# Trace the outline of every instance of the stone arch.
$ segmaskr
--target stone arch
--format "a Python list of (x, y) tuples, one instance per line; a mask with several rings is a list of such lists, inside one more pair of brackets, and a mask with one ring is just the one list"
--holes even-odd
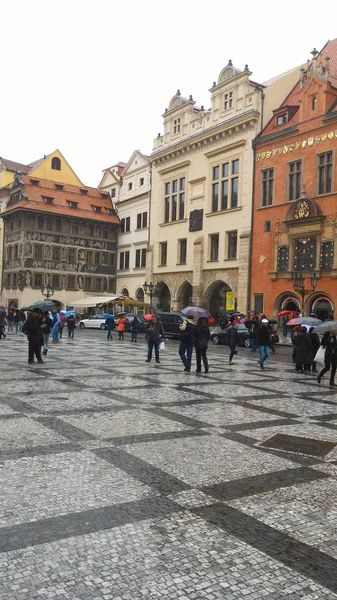
[(301, 307), (301, 302), (298, 296), (293, 292), (286, 292), (281, 293), (275, 300), (274, 307), (274, 311), (277, 315), (281, 310), (287, 310), (300, 311)]
[(136, 290), (135, 295), (136, 300), (140, 302), (144, 302), (144, 291), (142, 287), (138, 287)]
[(308, 297), (306, 304), (306, 314), (311, 315), (324, 321), (329, 320), (333, 320), (335, 311), (335, 304), (333, 299), (330, 295), (325, 292), (316, 291)]
[(185, 280), (179, 287), (176, 294), (176, 300), (178, 304), (178, 310), (181, 310), (183, 308), (192, 304), (193, 290), (192, 284), (187, 280)]
[(128, 288), (124, 287), (121, 290), (120, 294), (123, 296), (129, 296), (129, 293)]
[[(206, 290), (203, 297), (203, 307), (207, 309), (212, 315), (212, 316), (220, 318), (226, 311), (226, 298), (227, 292), (233, 292), (232, 288), (225, 282), (221, 280), (217, 280), (212, 282)], [(236, 307), (236, 300), (233, 308), (234, 310)]]
[(169, 312), (171, 307), (171, 293), (169, 288), (167, 284), (163, 279), (157, 283), (153, 301), (153, 305), (155, 310), (160, 310), (164, 312)]

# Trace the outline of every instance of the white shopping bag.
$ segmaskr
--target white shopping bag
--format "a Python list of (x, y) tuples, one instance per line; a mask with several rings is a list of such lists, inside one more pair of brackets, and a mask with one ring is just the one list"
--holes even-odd
[(320, 346), (315, 356), (314, 360), (315, 362), (324, 363), (325, 361), (325, 349), (321, 346)]
[(165, 342), (163, 341), (161, 341), (159, 345), (159, 351), (161, 351), (165, 350)]

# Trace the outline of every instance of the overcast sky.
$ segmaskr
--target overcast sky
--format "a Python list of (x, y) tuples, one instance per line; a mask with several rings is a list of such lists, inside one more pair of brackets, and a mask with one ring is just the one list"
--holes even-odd
[(119, 161), (127, 161), (135, 148), (146, 154), (151, 154), (153, 140), (162, 129), (162, 114), (178, 87), (183, 95), (192, 94), (198, 105), (210, 106), (209, 89), (230, 57), (236, 67), (241, 68), (248, 62), (254, 81), (262, 82), (306, 61), (313, 47), (320, 50), (327, 40), (337, 37), (337, 0), (326, 0), (321, 5), (309, 0), (276, 2), (263, 0), (247, 1), (210, 0), (206, 2), (185, 0), (56, 0), (0, 0), (1, 91), (0, 96), (0, 156), (24, 163), (30, 162), (59, 148), (84, 184), (98, 186), (102, 170)]

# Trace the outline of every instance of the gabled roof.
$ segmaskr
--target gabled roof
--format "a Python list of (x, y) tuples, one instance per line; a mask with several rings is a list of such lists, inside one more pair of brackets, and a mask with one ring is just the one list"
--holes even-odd
[(24, 165), (24, 164), (9, 160), (1, 157), (0, 162), (5, 166), (6, 170), (14, 172), (20, 172), (24, 174), (26, 174), (30, 171), (32, 167), (29, 165)]
[(152, 161), (151, 158), (143, 154), (138, 150), (135, 150), (132, 154), (130, 158), (126, 164), (123, 173), (123, 177), (126, 174), (136, 155), (137, 155), (142, 159), (148, 164), (151, 164)]
[[(1, 214), (2, 217), (18, 209), (28, 209), (32, 211), (44, 212), (103, 222), (119, 224), (119, 220), (117, 216), (112, 214), (108, 214), (107, 210), (113, 210), (109, 196), (94, 188), (72, 186), (67, 184), (56, 184), (52, 181), (34, 178), (24, 174), (21, 178), (23, 185), (24, 197), (18, 202), (6, 208)], [(47, 204), (44, 198), (53, 198), (53, 204)], [(77, 202), (77, 208), (71, 208), (68, 202)], [(93, 206), (101, 208), (102, 212), (95, 212)], [(81, 189), (87, 191), (87, 196), (81, 193)], [(57, 190), (56, 185), (63, 187), (63, 190)], [(33, 185), (31, 181), (38, 181), (38, 185)]]

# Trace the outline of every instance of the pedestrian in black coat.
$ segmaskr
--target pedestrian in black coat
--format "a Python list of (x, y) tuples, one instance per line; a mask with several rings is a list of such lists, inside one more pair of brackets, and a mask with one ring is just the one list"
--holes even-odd
[(237, 330), (237, 323), (233, 323), (233, 325), (227, 329), (227, 340), (230, 350), (230, 354), (228, 364), (231, 365), (233, 364), (232, 360), (236, 350), (236, 348), (239, 343), (239, 336)]
[(42, 317), (42, 313), (39, 309), (35, 309), (28, 317), (22, 329), (23, 333), (27, 335), (29, 348), (28, 353), (28, 360), (29, 364), (34, 363), (34, 355), (36, 356), (38, 364), (44, 362), (41, 357), (41, 333)]
[(295, 363), (296, 361), (296, 366), (295, 370), (298, 372), (302, 372), (303, 370), (306, 372), (310, 371), (310, 367), (313, 361), (312, 346), (310, 338), (305, 327), (301, 326), (299, 331), (295, 338), (296, 352)]
[(208, 342), (210, 338), (210, 331), (208, 326), (208, 322), (206, 318), (199, 318), (196, 326), (194, 331), (195, 341), (196, 357), (197, 367), (196, 372), (199, 373), (201, 372), (201, 358), (204, 365), (205, 373), (208, 373), (209, 369), (207, 354)]
[(314, 326), (309, 329), (308, 337), (310, 338), (312, 348), (313, 360), (311, 367), (312, 367), (312, 372), (317, 372), (317, 369), (316, 362), (314, 359), (318, 350), (320, 346), (320, 341), (319, 336), (317, 333), (313, 333)]
[(318, 384), (320, 383), (323, 375), (331, 369), (330, 380), (330, 387), (337, 387), (334, 381), (337, 367), (337, 343), (336, 332), (325, 332), (320, 345), (325, 348), (325, 365), (317, 377)]

